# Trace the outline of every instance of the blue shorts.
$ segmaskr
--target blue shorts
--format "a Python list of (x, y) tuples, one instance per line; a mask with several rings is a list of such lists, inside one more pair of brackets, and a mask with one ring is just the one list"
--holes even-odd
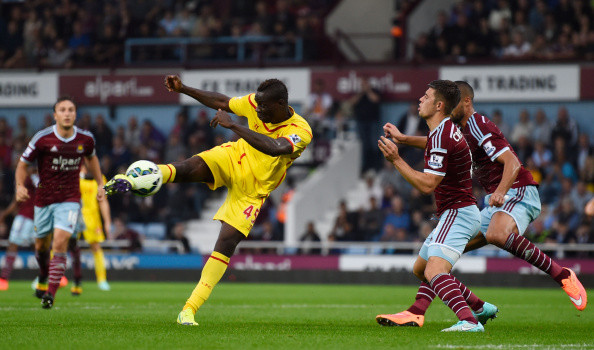
[(441, 216), (438, 224), (425, 241), (419, 252), (419, 256), (425, 260), (432, 256), (436, 256), (444, 259), (451, 263), (453, 266), (462, 254), (467, 243), (478, 234), (481, 225), (479, 208), (475, 205), (471, 205), (463, 208), (445, 210)]
[(43, 238), (52, 233), (55, 228), (63, 230), (74, 234), (81, 205), (77, 202), (64, 202), (62, 203), (54, 203), (44, 207), (34, 207), (34, 222), (35, 238)]
[(9, 236), (9, 242), (15, 244), (19, 246), (26, 246), (31, 245), (34, 241), (34, 237), (33, 220), (29, 218), (25, 217), (21, 215), (17, 215), (14, 219), (11, 228)]
[(81, 211), (80, 210), (77, 218), (77, 222), (75, 228), (75, 233), (81, 233), (86, 230), (86, 225)]
[(485, 235), (493, 215), (497, 212), (504, 212), (512, 217), (516, 224), (519, 234), (523, 235), (529, 224), (537, 218), (541, 211), (541, 204), (538, 191), (536, 186), (525, 186), (514, 189), (510, 189), (506, 194), (507, 198), (503, 206), (499, 207), (489, 207), (488, 202), (491, 195), (487, 195), (485, 198), (486, 207), (481, 211), (481, 226), (480, 231)]

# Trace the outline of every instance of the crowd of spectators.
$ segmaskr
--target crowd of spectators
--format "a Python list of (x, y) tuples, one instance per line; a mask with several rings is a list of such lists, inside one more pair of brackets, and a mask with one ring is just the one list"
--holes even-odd
[[(273, 38), (266, 46), (256, 45), (248, 47), (248, 60), (287, 58), (295, 55), (295, 37), (303, 38), (304, 60), (315, 59), (319, 53), (324, 51), (320, 44), (322, 28), (321, 19), (335, 1), (331, 0), (306, 1), (302, 0), (216, 1), (181, 0), (174, 1), (124, 0), (101, 1), (83, 0), (64, 0), (57, 2), (50, 0), (31, 0), (0, 5), (0, 42), (4, 43), (0, 49), (0, 68), (64, 68), (98, 66), (117, 66), (124, 62), (124, 41), (129, 38), (200, 38), (208, 40), (220, 37), (240, 38), (269, 36)], [(237, 45), (214, 45), (210, 43), (194, 46), (187, 54), (190, 59), (237, 59)], [(179, 55), (179, 50), (145, 48), (133, 53), (136, 60), (169, 59)]]
[(561, 60), (580, 59), (591, 60), (594, 56), (594, 14), (591, 2), (583, 0), (519, 0), (515, 1), (505, 0), (460, 0), (448, 11), (440, 11), (431, 29), (417, 37), (414, 43), (414, 60), (420, 62), (431, 60), (436, 60), (463, 63), (469, 60), (486, 59), (491, 60), (495, 58), (506, 60)]
[[(516, 123), (512, 125), (505, 124), (501, 110), (495, 110), (490, 115), (512, 145), (520, 160), (538, 182), (542, 209), (540, 216), (529, 226), (526, 234), (533, 242), (550, 243), (594, 243), (594, 218), (584, 215), (584, 206), (594, 195), (594, 148), (590, 143), (590, 135), (579, 132), (579, 127), (563, 105), (555, 111), (539, 109), (532, 115), (526, 110), (520, 111)], [(437, 222), (431, 219), (435, 211), (432, 196), (425, 196), (408, 184), (388, 161), (381, 170), (368, 172), (365, 176), (363, 189), (358, 191), (363, 194), (358, 202), (340, 202), (334, 225), (327, 238), (333, 241), (423, 242)], [(402, 145), (400, 153), (415, 169), (422, 171), (424, 164), (422, 150)], [(484, 199), (486, 192), (475, 182), (474, 191), (480, 209), (485, 206)], [(399, 127), (406, 131), (408, 114), (417, 115), (412, 108), (401, 116)], [(424, 134), (420, 124), (411, 127), (409, 134)], [(556, 113), (555, 117), (547, 118), (547, 113)], [(589, 253), (575, 253), (579, 256)]]

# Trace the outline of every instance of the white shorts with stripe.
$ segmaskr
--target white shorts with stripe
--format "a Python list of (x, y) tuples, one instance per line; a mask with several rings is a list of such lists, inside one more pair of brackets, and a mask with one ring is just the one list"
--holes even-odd
[(419, 256), (425, 260), (432, 256), (436, 256), (444, 259), (451, 263), (453, 266), (462, 254), (467, 243), (478, 234), (481, 225), (480, 216), (480, 211), (476, 205), (471, 205), (466, 207), (455, 209), (449, 209), (443, 212), (441, 216), (438, 224), (425, 241), (419, 252)]
[(537, 187), (532, 186), (525, 186), (514, 189), (510, 189), (506, 194), (506, 200), (503, 206), (499, 207), (489, 207), (488, 202), (491, 195), (485, 197), (486, 206), (481, 212), (481, 226), (480, 231), (485, 235), (493, 215), (497, 212), (504, 212), (512, 217), (516, 223), (519, 234), (523, 235), (529, 224), (537, 218), (541, 211), (541, 204)]

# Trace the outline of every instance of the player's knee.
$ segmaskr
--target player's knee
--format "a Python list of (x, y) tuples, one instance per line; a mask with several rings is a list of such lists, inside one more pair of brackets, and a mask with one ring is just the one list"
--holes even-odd
[(502, 247), (506, 244), (507, 239), (512, 232), (503, 228), (501, 228), (497, 230), (491, 230), (489, 229), (486, 235), (487, 242), (498, 247)]

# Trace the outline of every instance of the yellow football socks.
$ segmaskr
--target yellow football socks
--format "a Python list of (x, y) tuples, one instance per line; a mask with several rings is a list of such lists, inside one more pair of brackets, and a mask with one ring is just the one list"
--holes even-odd
[(207, 261), (202, 271), (201, 278), (188, 300), (187, 300), (183, 310), (190, 308), (195, 313), (204, 303), (208, 298), (214, 287), (220, 280), (224, 274), (228, 265), (230, 258), (214, 250), (210, 257)]
[(159, 164), (158, 166), (162, 173), (163, 177), (163, 184), (169, 183), (174, 181), (176, 174), (176, 169), (172, 164), (168, 164), (164, 165), (163, 164)]
[(104, 255), (102, 249), (98, 249), (98, 250), (93, 252), (94, 261), (95, 267), (95, 271), (97, 282), (100, 283), (104, 281), (106, 281), (106, 273), (105, 260)]

